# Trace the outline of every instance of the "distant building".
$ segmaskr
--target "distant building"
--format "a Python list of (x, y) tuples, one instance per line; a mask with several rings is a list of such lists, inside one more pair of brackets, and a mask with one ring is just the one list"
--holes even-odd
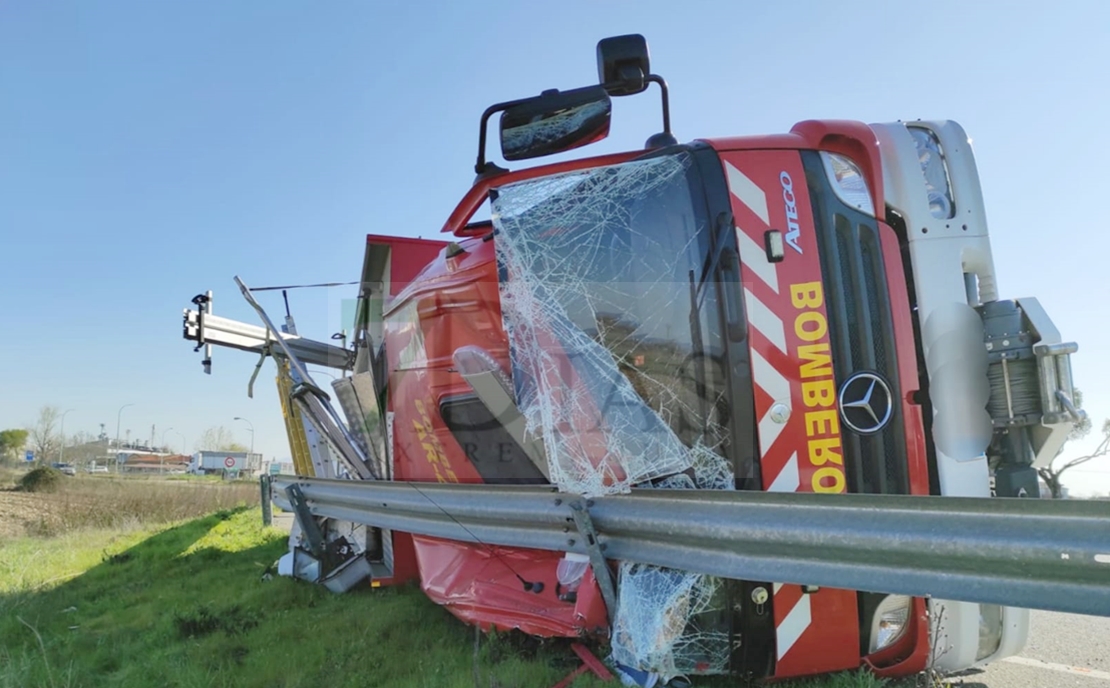
[(147, 453), (129, 452), (120, 464), (120, 471), (128, 473), (160, 474), (167, 473), (184, 473), (188, 467), (191, 458), (187, 455), (156, 453)]

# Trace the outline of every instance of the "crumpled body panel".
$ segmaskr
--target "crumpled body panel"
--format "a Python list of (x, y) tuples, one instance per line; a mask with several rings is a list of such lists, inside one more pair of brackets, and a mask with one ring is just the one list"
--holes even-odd
[[(414, 540), (418, 564), (422, 573), (422, 588), (427, 595), (463, 621), (477, 625), (484, 630), (505, 630), (518, 629), (526, 633), (548, 637), (575, 637), (607, 630), (605, 608), (591, 575), (584, 580), (579, 591), (578, 602), (560, 600), (556, 577), (556, 566), (563, 553), (538, 550), (491, 547), (416, 536)], [(530, 583), (531, 590), (525, 589), (525, 583)]]

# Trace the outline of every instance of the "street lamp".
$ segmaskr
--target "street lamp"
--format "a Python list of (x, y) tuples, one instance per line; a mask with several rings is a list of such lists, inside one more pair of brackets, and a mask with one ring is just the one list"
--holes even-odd
[(186, 438), (182, 432), (174, 430), (174, 432), (181, 438), (182, 454), (186, 452), (187, 447), (187, 443)]
[(120, 449), (119, 434), (120, 436), (120, 423), (122, 411), (126, 408), (135, 405), (134, 402), (121, 406), (117, 414), (117, 421), (116, 442), (115, 442), (117, 451), (116, 462), (116, 472), (119, 473), (119, 458), (118, 454)]
[(59, 463), (64, 463), (65, 436), (64, 429), (65, 417), (68, 413), (73, 411), (73, 409), (68, 409), (62, 414), (61, 419), (61, 446), (60, 450)]
[[(162, 438), (161, 449), (164, 450), (166, 449), (165, 438), (166, 433), (172, 429), (172, 427), (166, 428), (163, 432)], [(160, 457), (160, 469), (159, 473), (161, 476), (164, 472), (164, 455)]]
[[(249, 426), (249, 428), (251, 435), (251, 443), (250, 454), (253, 455), (254, 439), (254, 430), (253, 425), (248, 419), (240, 417), (234, 417), (234, 420), (246, 422)], [(249, 457), (248, 460), (249, 463)]]

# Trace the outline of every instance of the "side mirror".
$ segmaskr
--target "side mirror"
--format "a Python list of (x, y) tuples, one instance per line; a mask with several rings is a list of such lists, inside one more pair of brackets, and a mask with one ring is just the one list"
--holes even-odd
[(500, 132), (502, 155), (508, 161), (528, 159), (570, 150), (605, 138), (609, 134), (611, 114), (611, 101), (605, 87), (593, 86), (564, 92), (554, 90), (545, 92), (539, 96), (518, 102), (503, 111), (500, 121)]
[(613, 96), (635, 95), (644, 91), (649, 83), (647, 77), (651, 74), (648, 47), (645, 38), (638, 33), (602, 39), (597, 45), (597, 59), (599, 80), (609, 94)]

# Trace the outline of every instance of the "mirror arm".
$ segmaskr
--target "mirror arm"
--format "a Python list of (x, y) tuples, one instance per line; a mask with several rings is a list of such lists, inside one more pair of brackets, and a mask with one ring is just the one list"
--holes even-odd
[(663, 134), (671, 135), (669, 104), (669, 92), (666, 82), (661, 76), (650, 74), (645, 77), (645, 81), (658, 84), (661, 90), (663, 122)]
[(480, 125), (479, 148), (477, 160), (475, 167), (475, 173), (481, 175), (488, 171), (485, 156), (488, 122), (491, 116), (530, 99), (518, 99), (492, 105), (484, 111), (480, 121)]
[[(643, 84), (654, 83), (658, 84), (661, 90), (663, 125), (663, 135), (672, 136), (670, 124), (669, 99), (669, 91), (666, 82), (660, 75), (650, 74), (643, 77)], [(617, 81), (601, 84), (611, 95), (614, 91), (619, 91), (621, 87), (627, 85), (627, 81)]]

